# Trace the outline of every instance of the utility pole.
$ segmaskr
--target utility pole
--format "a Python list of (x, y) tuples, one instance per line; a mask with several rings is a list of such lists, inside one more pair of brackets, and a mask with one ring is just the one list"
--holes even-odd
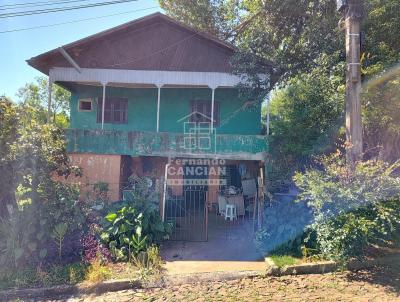
[(362, 159), (363, 146), (362, 139), (361, 103), (360, 99), (361, 85), (360, 45), (360, 39), (361, 27), (360, 25), (362, 17), (362, 0), (337, 0), (338, 8), (344, 15), (345, 31), (347, 72), (346, 70), (346, 93), (345, 98), (346, 120), (346, 157), (347, 163), (351, 166), (353, 166), (355, 162)]

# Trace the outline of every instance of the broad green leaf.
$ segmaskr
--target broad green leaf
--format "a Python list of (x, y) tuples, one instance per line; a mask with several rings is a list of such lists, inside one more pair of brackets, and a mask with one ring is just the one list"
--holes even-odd
[(109, 213), (105, 218), (107, 221), (112, 222), (117, 218), (117, 214), (115, 213)]

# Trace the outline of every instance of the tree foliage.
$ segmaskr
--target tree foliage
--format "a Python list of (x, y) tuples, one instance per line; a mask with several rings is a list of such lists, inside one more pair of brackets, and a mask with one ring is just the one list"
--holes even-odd
[(390, 164), (377, 160), (373, 160), (357, 163), (354, 171), (350, 171), (346, 165), (343, 156), (339, 152), (333, 156), (321, 158), (319, 169), (310, 169), (302, 174), (298, 172), (295, 176), (296, 185), (300, 188), (301, 192), (298, 199), (308, 204), (314, 212), (315, 220), (310, 229), (316, 233), (317, 250), (326, 258), (337, 260), (346, 260), (352, 257), (364, 256), (367, 252), (367, 248), (374, 244), (386, 244), (391, 240), (395, 239), (400, 229), (400, 178), (398, 174), (400, 166), (400, 161)]
[[(35, 81), (26, 84), (18, 90), (17, 96), (20, 102), (31, 107), (35, 108), (35, 119), (40, 120), (43, 124), (47, 118), (48, 101), (49, 99), (48, 82), (48, 78), (43, 76), (35, 77)], [(53, 121), (59, 126), (63, 128), (67, 128), (69, 121), (69, 102), (71, 95), (68, 91), (54, 83), (52, 86), (52, 96), (51, 111), (53, 115)]]
[(296, 170), (301, 170), (311, 162), (314, 155), (332, 152), (335, 148), (336, 142), (340, 139), (339, 130), (343, 123), (344, 113), (344, 100), (343, 93), (345, 88), (342, 74), (345, 64), (339, 63), (331, 69), (332, 56), (322, 56), (318, 61), (319, 66), (313, 69), (308, 73), (293, 77), (272, 93), (270, 100), (270, 149), (271, 157), (269, 163), (269, 187), (271, 192), (287, 190), (291, 184), (292, 176)]
[(38, 109), (26, 104), (15, 104), (3, 98), (0, 102), (0, 119), (3, 123), (0, 132), (0, 138), (2, 143), (0, 163), (0, 169), (3, 180), (0, 187), (0, 193), (2, 209), (2, 219), (0, 223), (0, 232), (3, 239), (0, 243), (0, 262), (4, 265), (20, 266), (28, 262), (32, 263), (43, 261), (54, 254), (52, 248), (54, 242), (51, 236), (56, 226), (62, 223), (67, 226), (69, 235), (81, 228), (84, 221), (83, 213), (77, 203), (79, 192), (75, 187), (58, 181), (57, 177), (67, 176), (71, 174), (78, 175), (80, 170), (70, 165), (62, 130), (52, 124), (43, 125), (41, 120), (35, 119)]
[(275, 91), (272, 95), (270, 100), (271, 112), (271, 135), (273, 151), (277, 155), (291, 154), (293, 161), (300, 161), (311, 156), (325, 151), (332, 144), (332, 138), (338, 130), (337, 128), (343, 115), (344, 103), (343, 97), (344, 85), (341, 75), (344, 65), (338, 65), (334, 68), (324, 67), (322, 62), (319, 67), (314, 69), (309, 73), (294, 77), (285, 84), (282, 88)]

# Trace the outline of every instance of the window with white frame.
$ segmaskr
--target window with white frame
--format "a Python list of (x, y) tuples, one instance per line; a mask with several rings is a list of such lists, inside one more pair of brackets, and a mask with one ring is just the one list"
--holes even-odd
[(92, 111), (92, 99), (79, 99), (78, 106), (78, 110), (81, 111)]

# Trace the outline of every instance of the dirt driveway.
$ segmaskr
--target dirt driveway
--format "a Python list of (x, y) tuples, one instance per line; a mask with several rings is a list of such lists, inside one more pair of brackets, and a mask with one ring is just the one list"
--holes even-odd
[(102, 301), (106, 302), (119, 301), (190, 301), (232, 301), (236, 302), (241, 301), (337, 301), (400, 301), (400, 269), (378, 269), (353, 273), (344, 273), (316, 275), (289, 276), (246, 279), (222, 282), (213, 282), (201, 284), (192, 284), (162, 289), (136, 290), (129, 290), (112, 293), (108, 293), (98, 296), (90, 296), (67, 298), (61, 300), (66, 301)]

